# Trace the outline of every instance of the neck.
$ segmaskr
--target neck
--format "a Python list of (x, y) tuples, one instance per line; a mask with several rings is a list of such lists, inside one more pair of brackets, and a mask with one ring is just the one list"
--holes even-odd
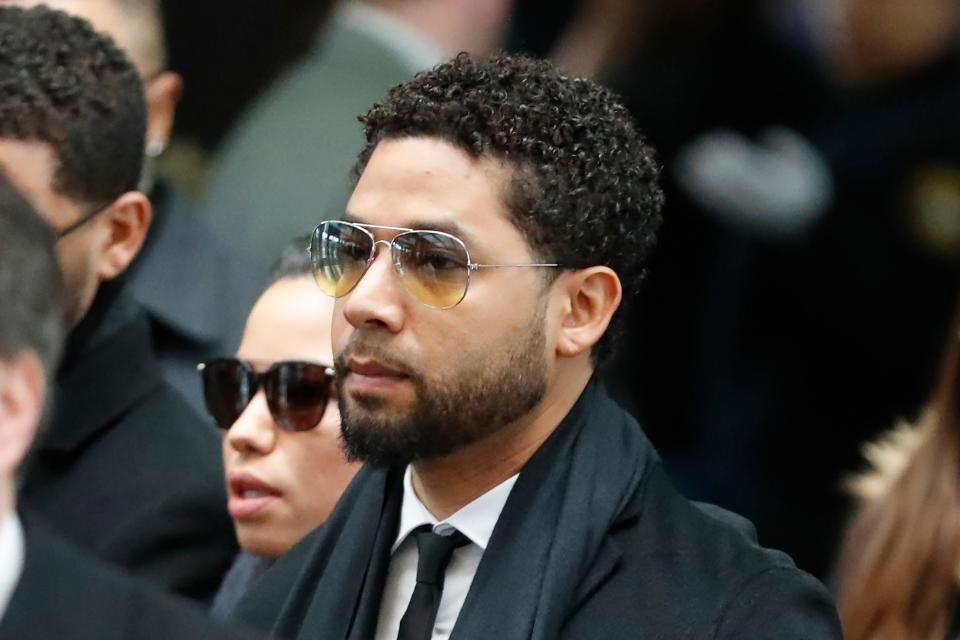
[(412, 466), (412, 481), (415, 492), (426, 508), (439, 520), (443, 520), (488, 491), (518, 473), (568, 414), (588, 383), (592, 374), (592, 366), (574, 365), (570, 371), (562, 372), (549, 387), (544, 399), (533, 411), (520, 420), (508, 425), (482, 440), (441, 458), (416, 461)]
[(14, 482), (12, 478), (4, 478), (0, 485), (0, 524), (15, 508), (15, 495)]

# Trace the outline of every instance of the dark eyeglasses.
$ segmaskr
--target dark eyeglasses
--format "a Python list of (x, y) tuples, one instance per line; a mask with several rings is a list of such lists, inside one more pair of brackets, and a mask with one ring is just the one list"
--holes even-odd
[[(411, 294), (423, 304), (440, 309), (448, 309), (460, 303), (465, 296), (474, 270), (488, 268), (542, 267), (557, 268), (562, 266), (554, 263), (492, 264), (472, 263), (466, 244), (458, 238), (445, 232), (353, 223), (341, 221), (324, 221), (314, 231), (311, 238), (310, 252), (314, 276), (320, 290), (333, 297), (340, 297), (349, 293), (359, 282), (376, 257), (377, 246), (383, 244), (389, 247), (394, 268), (400, 280)], [(377, 240), (370, 229), (393, 231), (398, 232), (391, 241)]]
[(271, 416), (281, 429), (289, 431), (303, 431), (313, 429), (321, 420), (333, 391), (334, 368), (314, 363), (295, 361), (278, 361), (264, 372), (257, 372), (247, 362), (234, 358), (221, 358), (198, 364), (198, 369), (202, 377), (204, 397), (207, 409), (219, 427), (226, 430), (233, 425), (259, 390), (263, 388)]

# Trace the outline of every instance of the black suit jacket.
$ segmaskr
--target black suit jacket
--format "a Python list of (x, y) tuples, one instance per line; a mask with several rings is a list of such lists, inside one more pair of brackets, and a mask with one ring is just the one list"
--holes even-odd
[[(797, 568), (786, 554), (760, 547), (750, 522), (719, 508), (690, 502), (674, 490), (654, 449), (631, 420), (592, 384), (569, 416), (522, 471), (501, 514), (451, 637), (455, 640), (477, 640), (495, 626), (518, 638), (541, 637), (536, 625), (511, 615), (514, 603), (559, 592), (563, 599), (544, 603), (544, 623), (557, 621), (558, 637), (567, 640), (839, 640), (842, 636), (831, 596), (817, 580)], [(285, 638), (361, 639), (375, 626), (400, 510), (402, 470), (363, 467), (325, 524), (284, 555), (256, 582), (234, 612), (237, 619)], [(577, 541), (560, 531), (580, 528), (576, 522), (537, 519), (543, 505), (556, 501), (570, 501), (565, 514), (582, 516), (583, 526), (599, 543), (589, 557), (571, 557)], [(620, 505), (616, 479), (603, 468), (625, 469), (641, 475)], [(574, 585), (548, 578), (568, 561), (586, 568)], [(593, 506), (611, 497), (619, 504), (612, 519), (595, 519)], [(550, 477), (563, 471), (566, 460), (574, 460), (571, 469), (587, 469), (560, 486)], [(545, 539), (551, 549), (541, 556), (540, 546)], [(587, 503), (580, 503), (575, 495), (587, 496)], [(548, 565), (539, 565), (537, 558), (548, 558)]]
[(40, 517), (71, 542), (139, 576), (146, 577), (167, 590), (206, 602), (211, 599), (237, 551), (232, 524), (227, 513), (219, 434), (164, 382), (151, 349), (149, 328), (137, 305), (123, 295), (118, 286), (101, 292), (93, 310), (71, 335), (66, 357), (58, 376), (52, 422), (41, 436), (28, 463), (20, 495), (21, 507)]
[(746, 520), (717, 507), (688, 502), (674, 490), (659, 464), (651, 472), (645, 488), (611, 527), (604, 545), (571, 610), (562, 637), (566, 640), (648, 638), (665, 639), (768, 640), (840, 640), (842, 635), (833, 602), (827, 591), (816, 579), (798, 569), (786, 554), (758, 546), (752, 525)]
[(208, 619), (202, 610), (191, 604), (159, 592), (84, 555), (78, 550), (38, 527), (30, 526), (25, 533), (25, 564), (12, 598), (0, 621), (0, 640), (244, 640), (252, 637), (241, 631), (223, 628)]

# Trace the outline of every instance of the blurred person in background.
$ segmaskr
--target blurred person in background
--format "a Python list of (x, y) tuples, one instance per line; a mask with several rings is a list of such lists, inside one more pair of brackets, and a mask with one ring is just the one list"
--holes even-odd
[[(655, 31), (662, 8), (655, 2), (631, 0), (580, 0), (573, 9), (568, 23), (551, 46), (550, 58), (559, 68), (572, 75), (581, 76), (608, 76), (618, 71), (644, 42), (650, 32)], [(547, 11), (557, 11), (552, 2), (543, 7)]]
[(223, 619), (244, 594), (250, 582), (305, 535), (325, 521), (359, 466), (346, 461), (339, 442), (340, 420), (332, 371), (333, 363), (331, 329), (334, 301), (320, 292), (313, 279), (306, 237), (287, 248), (273, 272), (273, 281), (251, 311), (236, 358), (212, 360), (201, 365), (208, 408), (224, 432), (223, 451), (230, 511), (242, 552), (227, 575), (213, 603), (213, 616)]
[(343, 211), (350, 192), (353, 153), (362, 140), (362, 128), (355, 117), (392, 87), (462, 49), (479, 53), (491, 51), (501, 43), (511, 12), (512, 0), (346, 0), (339, 5), (326, 28), (319, 35), (312, 54), (283, 77), (243, 117), (225, 143), (213, 170), (202, 214), (229, 244), (266, 273), (271, 259), (281, 251), (290, 237), (308, 233), (327, 212)]
[(634, 321), (634, 346), (615, 373), (622, 394), (631, 397), (681, 485), (692, 495), (746, 513), (756, 522), (763, 539), (792, 553), (800, 565), (820, 574), (828, 568), (846, 509), (838, 478), (856, 462), (857, 445), (900, 416), (912, 416), (923, 401), (951, 317), (960, 260), (960, 67), (956, 44), (960, 6), (951, 0), (870, 3), (863, 0), (773, 3), (728, 0), (688, 3), (701, 6), (682, 21), (672, 20), (640, 50), (639, 63), (615, 79), (652, 141), (663, 149), (670, 196), (660, 251), (651, 270), (648, 310)]
[(837, 568), (838, 600), (846, 640), (868, 640), (892, 638), (899, 640), (957, 640), (960, 636), (960, 458), (960, 326), (955, 321), (943, 365), (930, 399), (914, 424), (901, 426), (865, 448), (870, 468), (853, 478), (849, 485), (859, 505), (846, 533)]
[(209, 622), (199, 609), (152, 589), (89, 557), (45, 528), (27, 509), (19, 513), (15, 489), (16, 476), (36, 434), (45, 428), (43, 415), (62, 342), (64, 329), (60, 276), (54, 252), (55, 233), (0, 174), (0, 297), (4, 302), (4, 312), (0, 316), (0, 520), (0, 640), (60, 639), (65, 640), (169, 640), (173, 638), (239, 639), (248, 637), (235, 630), (222, 629)]
[(159, 159), (171, 141), (176, 109), (184, 88), (179, 74), (168, 69), (160, 0), (0, 0), (0, 4), (31, 6), (42, 3), (88, 20), (97, 30), (108, 35), (127, 53), (144, 82), (147, 114), (144, 169), (139, 188), (150, 197), (153, 215), (144, 246), (127, 270), (130, 293), (145, 309), (150, 321), (154, 348), (166, 379), (201, 412), (204, 407), (194, 368), (198, 360), (233, 351), (239, 342), (243, 323), (262, 282), (248, 265), (239, 259), (197, 218), (194, 206), (167, 177), (157, 174)]
[(191, 195), (196, 195), (202, 187), (210, 157), (241, 114), (278, 76), (309, 53), (337, 0), (206, 0), (201, 3), (179, 0), (160, 0), (166, 30), (170, 66), (178, 71), (188, 88), (178, 108), (177, 128), (164, 164)]
[(119, 48), (80, 18), (40, 6), (29, 9), (0, 5), (0, 170), (20, 189), (57, 234), (57, 253), (65, 283), (69, 337), (58, 373), (51, 425), (36, 444), (36, 452), (25, 468), (20, 502), (78, 545), (165, 588), (201, 600), (211, 598), (237, 550), (225, 503), (217, 433), (164, 381), (152, 350), (150, 325), (142, 310), (125, 289), (125, 271), (141, 248), (151, 222), (150, 201), (138, 190), (148, 117), (139, 73)]

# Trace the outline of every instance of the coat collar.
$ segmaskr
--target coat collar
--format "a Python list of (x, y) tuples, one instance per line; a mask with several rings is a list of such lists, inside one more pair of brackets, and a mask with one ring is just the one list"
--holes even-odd
[(67, 355), (58, 375), (52, 420), (38, 446), (39, 451), (70, 452), (100, 432), (114, 425), (118, 419), (162, 383), (161, 372), (153, 354), (149, 326), (136, 304), (120, 291), (109, 289), (101, 292), (90, 313), (71, 335)]

